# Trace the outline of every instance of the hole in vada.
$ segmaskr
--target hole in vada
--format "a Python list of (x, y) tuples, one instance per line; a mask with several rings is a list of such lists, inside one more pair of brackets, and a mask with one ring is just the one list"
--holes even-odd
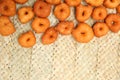
[(9, 23), (4, 23), (4, 25), (7, 25)]
[(29, 14), (27, 13), (29, 12), (25, 12), (25, 15)]
[(99, 16), (102, 16), (102, 13), (99, 13)]
[(40, 23), (39, 26), (43, 26), (44, 25)]
[(83, 17), (85, 14), (85, 12), (83, 12), (82, 15)]
[(27, 42), (30, 41), (30, 37), (29, 39), (28, 37)]
[(65, 10), (61, 9), (60, 12), (63, 12)]
[(66, 26), (65, 29), (68, 29)]
[(109, 0), (112, 2), (114, 2), (114, 0)]
[(41, 9), (42, 9), (42, 7), (38, 7)]
[(50, 34), (50, 38), (53, 38), (52, 34), (51, 36)]
[(85, 35), (85, 32), (81, 32), (82, 35)]
[(4, 10), (8, 10), (8, 6), (4, 6)]
[(114, 25), (115, 25), (115, 24), (114, 20), (111, 24)]
[(102, 31), (104, 29), (102, 27), (98, 30)]

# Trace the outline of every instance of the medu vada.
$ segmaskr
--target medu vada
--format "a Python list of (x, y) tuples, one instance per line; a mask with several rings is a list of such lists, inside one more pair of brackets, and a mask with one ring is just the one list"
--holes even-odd
[(87, 24), (85, 23), (79, 23), (77, 27), (74, 29), (73, 28), (72, 34), (73, 38), (77, 41), (81, 43), (86, 43), (93, 39), (94, 35), (92, 28)]
[(56, 6), (55, 5), (54, 14), (55, 16), (58, 20), (63, 21), (67, 18), (69, 17), (70, 13), (70, 8), (67, 4), (63, 3), (60, 4)]
[(106, 17), (105, 21), (109, 28), (112, 32), (117, 33), (120, 29), (120, 16), (116, 14), (110, 14)]
[(28, 22), (34, 17), (34, 13), (32, 7), (23, 7), (19, 9), (18, 12), (18, 17), (21, 23), (23, 23), (23, 24)]
[(27, 31), (29, 32), (26, 32), (20, 35), (18, 39), (19, 44), (23, 47), (28, 48), (29, 48), (35, 45), (36, 41), (36, 39), (34, 33), (31, 31)]
[(6, 16), (14, 16), (16, 13), (16, 3), (12, 0), (0, 0), (0, 14)]
[(92, 6), (88, 5), (84, 5), (80, 4), (80, 5), (76, 7), (76, 18), (79, 22), (83, 22), (90, 18), (91, 14), (92, 14), (92, 10), (93, 10)]
[(115, 8), (120, 4), (120, 0), (104, 0), (104, 6), (108, 8)]
[(94, 24), (93, 29), (94, 33), (96, 37), (101, 37), (105, 35), (109, 32), (109, 29), (106, 23), (100, 22), (98, 22)]
[(67, 35), (71, 34), (72, 31), (74, 27), (74, 23), (71, 21), (65, 21), (58, 23), (58, 25), (56, 26), (56, 30), (61, 34), (63, 35)]
[(51, 28), (48, 28), (42, 36), (42, 43), (45, 45), (50, 44), (56, 41), (57, 37), (58, 37), (58, 33), (56, 29), (53, 27), (49, 27)]
[(33, 20), (32, 24), (32, 28), (36, 33), (40, 33), (45, 32), (48, 27), (50, 27), (50, 22), (48, 18), (41, 18), (37, 17)]
[(101, 6), (94, 8), (92, 15), (92, 18), (95, 20), (104, 20), (105, 19), (107, 15), (107, 11), (105, 7)]
[(0, 34), (3, 36), (9, 36), (9, 35), (14, 33), (16, 30), (13, 23), (10, 21), (9, 17), (5, 16), (0, 16)]
[(44, 17), (42, 18), (47, 17), (50, 15), (51, 9), (51, 5), (43, 1), (39, 0), (35, 2), (34, 5), (34, 14), (35, 12), (36, 16), (41, 17)]

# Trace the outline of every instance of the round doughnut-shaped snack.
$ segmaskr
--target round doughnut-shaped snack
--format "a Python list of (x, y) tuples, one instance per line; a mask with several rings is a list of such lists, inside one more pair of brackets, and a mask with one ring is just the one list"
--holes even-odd
[(14, 16), (16, 13), (16, 3), (12, 0), (0, 0), (0, 14), (4, 15), (5, 16)]
[(70, 6), (76, 6), (80, 4), (81, 0), (65, 0), (66, 3)]
[(23, 7), (19, 9), (18, 12), (18, 17), (21, 23), (24, 23), (22, 24), (29, 22), (32, 18), (33, 20), (34, 14), (32, 7)]
[(61, 0), (45, 0), (47, 3), (55, 5), (58, 4), (60, 4)]
[(105, 35), (109, 32), (109, 29), (106, 23), (100, 22), (98, 22), (94, 24), (93, 29), (94, 33), (96, 37), (101, 37)]
[(63, 21), (67, 18), (69, 17), (70, 13), (70, 8), (67, 4), (63, 3), (60, 4), (56, 6), (55, 5), (54, 14), (55, 16), (58, 20)]
[(40, 33), (45, 32), (48, 27), (50, 27), (50, 22), (48, 18), (40, 18), (36, 17), (33, 21), (32, 24), (32, 28), (36, 33)]
[(118, 5), (116, 9), (118, 11), (116, 12), (120, 14), (120, 5)]
[(74, 23), (71, 21), (65, 21), (58, 23), (58, 24), (56, 28), (56, 29), (59, 33), (63, 35), (67, 35), (71, 34), (72, 31), (74, 27)]
[(80, 4), (80, 5), (76, 7), (76, 18), (79, 22), (83, 22), (90, 18), (91, 14), (92, 14), (92, 10), (93, 10), (92, 6), (88, 5), (84, 5)]
[(108, 8), (115, 8), (120, 4), (120, 0), (104, 0), (104, 6)]
[(16, 3), (23, 4), (27, 2), (29, 0), (14, 0)]
[(36, 15), (36, 16), (44, 18), (44, 17), (48, 17), (50, 15), (51, 9), (51, 5), (43, 1), (39, 0), (35, 2), (34, 5), (34, 12)]
[(16, 30), (13, 24), (7, 16), (0, 16), (0, 34), (3, 36), (9, 36), (9, 35), (14, 33)]
[(18, 39), (19, 44), (23, 47), (28, 48), (29, 48), (35, 45), (36, 41), (36, 39), (34, 33), (31, 31), (27, 31), (29, 32), (26, 32), (20, 35)]
[(101, 6), (94, 8), (92, 15), (92, 18), (95, 20), (104, 20), (105, 19), (107, 15), (107, 11), (105, 7)]
[(85, 0), (87, 3), (93, 6), (98, 7), (96, 6), (101, 6), (103, 4), (104, 0)]
[(109, 28), (112, 32), (117, 33), (120, 29), (120, 16), (116, 14), (109, 14), (105, 20), (105, 21)]
[(94, 35), (92, 28), (87, 24), (85, 23), (79, 23), (77, 27), (72, 31), (72, 35), (75, 40), (81, 43), (86, 43), (93, 39)]
[(45, 45), (50, 44), (56, 41), (57, 37), (58, 37), (58, 33), (56, 29), (55, 31), (55, 28), (51, 27), (49, 28), (45, 31), (45, 32), (42, 37), (42, 43)]

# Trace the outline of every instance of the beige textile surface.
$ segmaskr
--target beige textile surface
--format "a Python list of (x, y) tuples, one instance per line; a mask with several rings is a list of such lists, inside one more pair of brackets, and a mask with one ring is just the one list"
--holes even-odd
[[(74, 40), (71, 35), (67, 36), (61, 36), (60, 34), (58, 40), (54, 43), (50, 45), (42, 45), (40, 41), (40, 38), (41, 34), (35, 34), (37, 39), (37, 43), (33, 48), (27, 49), (23, 48), (18, 44), (17, 39), (20, 34), (27, 31), (31, 29), (31, 25), (30, 27), (31, 22), (26, 24), (21, 24), (18, 19), (16, 14), (16, 16), (15, 16), (10, 19), (14, 22), (16, 29), (17, 29), (15, 33), (7, 37), (4, 37), (0, 36), (0, 80), (120, 80), (120, 35), (119, 33), (113, 34), (115, 33), (110, 32), (105, 36), (101, 38), (98, 38), (94, 37), (94, 39), (90, 42), (85, 44), (79, 43)], [(52, 26), (57, 25), (58, 21), (54, 16), (52, 12), (49, 18)], [(26, 4), (22, 5), (17, 4), (17, 8), (19, 8), (23, 6), (32, 6), (35, 0), (29, 0)], [(71, 16), (67, 19), (69, 20), (73, 20), (76, 24), (76, 21), (73, 16), (74, 12), (74, 8), (71, 8)], [(91, 19), (85, 22), (89, 23), (88, 24), (92, 25), (93, 21)], [(107, 10), (111, 13), (113, 13), (116, 11), (114, 10)]]

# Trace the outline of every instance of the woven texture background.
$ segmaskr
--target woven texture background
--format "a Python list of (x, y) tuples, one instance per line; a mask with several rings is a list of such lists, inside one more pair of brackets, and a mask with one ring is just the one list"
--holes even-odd
[[(37, 39), (37, 43), (33, 48), (27, 49), (23, 48), (18, 44), (17, 39), (20, 34), (29, 30), (31, 30), (31, 22), (26, 24), (21, 24), (18, 19), (17, 15), (11, 18), (11, 19), (13, 23), (14, 23), (16, 28), (16, 32), (8, 37), (4, 37), (0, 36), (0, 80), (120, 80), (120, 33), (115, 34), (109, 31), (109, 32), (106, 36), (99, 38), (94, 37), (94, 39), (90, 42), (85, 44), (79, 43), (74, 40), (71, 35), (67, 36), (63, 36), (59, 35), (59, 37), (56, 42), (50, 45), (42, 45), (40, 41), (40, 38), (42, 34), (35, 34)], [(51, 26), (57, 25), (58, 21), (53, 14), (52, 12), (49, 17), (49, 19), (51, 22)], [(34, 1), (36, 0), (29, 0), (26, 4), (22, 5), (17, 4), (17, 9), (18, 9), (23, 6), (33, 6)], [(74, 9), (75, 8), (71, 7), (71, 16), (66, 20), (71, 20), (75, 22), (76, 25), (77, 23), (74, 17)], [(94, 21), (90, 19), (89, 20), (85, 22), (91, 25), (92, 25)], [(108, 9), (109, 14), (110, 13), (114, 13), (116, 11)]]

